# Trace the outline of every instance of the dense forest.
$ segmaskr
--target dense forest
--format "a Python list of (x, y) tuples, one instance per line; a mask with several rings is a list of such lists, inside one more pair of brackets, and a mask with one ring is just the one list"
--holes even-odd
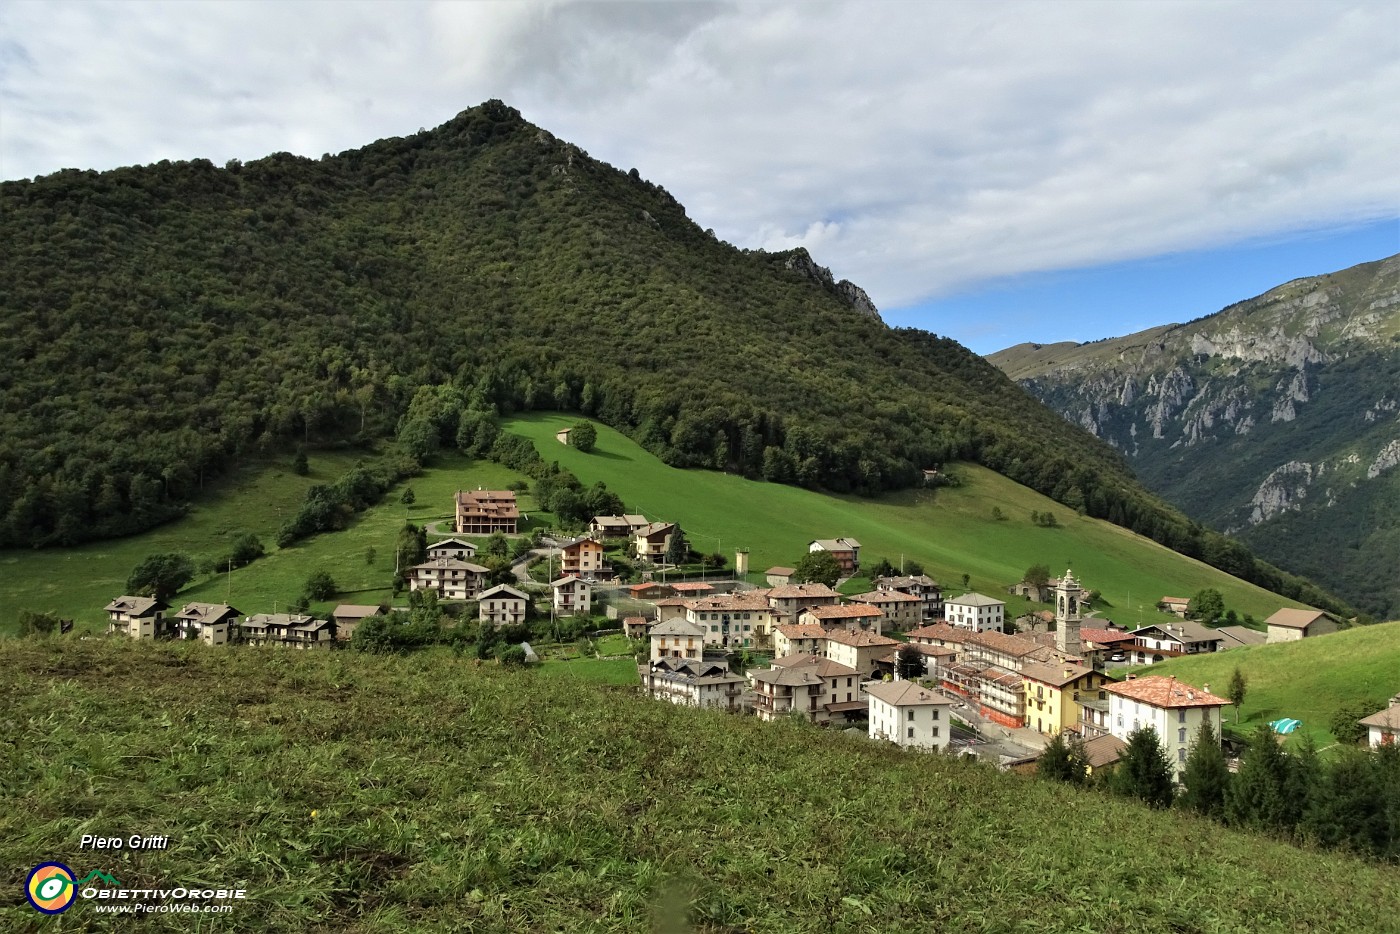
[(673, 465), (716, 468), (834, 491), (868, 494), (914, 485), (924, 469), (955, 459), (976, 460), (1075, 509), (1127, 526), (1187, 554), (1305, 602), (1346, 610), (1318, 588), (1255, 559), (1245, 548), (1192, 522), (1144, 490), (1115, 451), (1051, 413), (989, 364), (956, 343), (919, 330), (887, 328), (850, 283), (837, 282), (802, 250), (774, 253), (736, 249), (699, 227), (662, 187), (597, 161), (492, 100), (436, 129), (315, 160), (282, 153), (220, 168), (204, 160), (96, 172), (73, 170), (0, 185), (0, 226), (7, 249), (0, 261), (0, 351), (0, 546), (46, 546), (135, 532), (169, 519), (233, 460), (294, 447), (396, 437), (411, 459), (442, 443), (484, 449), (476, 435), (497, 415), (530, 408), (576, 411), (614, 425)]

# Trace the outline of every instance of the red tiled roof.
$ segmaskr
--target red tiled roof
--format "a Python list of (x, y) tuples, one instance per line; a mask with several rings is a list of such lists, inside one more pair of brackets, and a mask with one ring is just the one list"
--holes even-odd
[(804, 615), (808, 614), (818, 619), (871, 618), (884, 616), (882, 612), (877, 608), (864, 604), (838, 604), (834, 605), (813, 607), (804, 611)]
[(910, 639), (923, 638), (940, 639), (944, 641), (962, 643), (969, 641), (970, 631), (953, 627), (945, 623), (934, 623), (910, 631), (906, 634)]
[(790, 599), (808, 597), (838, 597), (839, 593), (823, 583), (806, 583), (782, 585), (771, 589), (768, 595), (775, 599)]
[(1160, 708), (1229, 706), (1229, 701), (1168, 676), (1150, 675), (1114, 684), (1106, 684), (1103, 689), (1114, 694)]
[(829, 641), (853, 647), (892, 646), (900, 645), (899, 641), (868, 631), (853, 631), (841, 629), (826, 631), (825, 638)]
[(675, 592), (680, 593), (709, 593), (713, 591), (713, 586), (706, 583), (698, 582), (682, 582), (670, 585)]
[(1131, 642), (1135, 639), (1133, 633), (1110, 630), (1082, 628), (1080, 632), (1082, 640), (1103, 645), (1111, 645), (1123, 642)]
[(897, 591), (883, 591), (877, 590), (849, 597), (848, 599), (855, 602), (870, 603), (888, 602), (893, 603), (919, 603), (923, 602), (921, 597)]
[(827, 629), (817, 624), (790, 624), (777, 627), (777, 631), (789, 639), (808, 638), (825, 638), (830, 634)]

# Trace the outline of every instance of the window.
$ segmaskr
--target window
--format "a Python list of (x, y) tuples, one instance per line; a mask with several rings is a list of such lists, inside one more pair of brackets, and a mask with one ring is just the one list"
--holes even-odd
[(1184, 744), (1187, 740), (1187, 731), (1184, 727), (1178, 730), (1179, 738), (1179, 742)]
[(909, 727), (907, 731), (907, 738), (914, 739), (915, 731), (913, 727)]
[[(940, 718), (940, 712), (937, 708), (932, 711), (932, 719), (937, 722)], [(935, 729), (935, 736), (936, 734), (936, 727)]]
[(1180, 709), (1178, 712), (1178, 723), (1183, 724), (1187, 722), (1187, 711), (1184, 709)]
[(913, 710), (909, 710), (907, 715), (907, 719), (912, 722), (915, 718), (915, 713)]
[(932, 736), (936, 739), (939, 735), (939, 727), (932, 727)]
[(1179, 763), (1185, 763), (1186, 761), (1187, 753), (1185, 748), (1178, 748), (1178, 757)]

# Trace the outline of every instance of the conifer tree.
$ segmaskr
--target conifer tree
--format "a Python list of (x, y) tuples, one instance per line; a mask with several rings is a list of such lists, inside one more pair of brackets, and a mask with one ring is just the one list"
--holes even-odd
[(1251, 739), (1239, 771), (1230, 785), (1225, 799), (1225, 818), (1228, 823), (1258, 829), (1276, 831), (1291, 829), (1291, 807), (1287, 799), (1289, 775), (1288, 757), (1279, 745), (1274, 733), (1266, 726), (1260, 726)]
[(1170, 807), (1175, 794), (1172, 766), (1154, 728), (1146, 725), (1129, 734), (1127, 746), (1123, 753), (1110, 781), (1110, 788), (1119, 795), (1137, 798), (1155, 808)]
[(1226, 794), (1231, 777), (1220, 742), (1209, 719), (1204, 719), (1189, 753), (1183, 775), (1184, 788), (1178, 803), (1182, 806), (1208, 817), (1219, 819), (1223, 817)]
[(1084, 784), (1087, 778), (1086, 759), (1083, 752), (1081, 743), (1066, 741), (1063, 735), (1057, 735), (1045, 748), (1037, 764), (1037, 774), (1043, 778), (1074, 784)]

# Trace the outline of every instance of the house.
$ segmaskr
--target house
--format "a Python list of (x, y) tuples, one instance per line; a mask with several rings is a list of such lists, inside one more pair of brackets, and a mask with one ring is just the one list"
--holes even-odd
[(1116, 765), (1128, 745), (1122, 740), (1110, 733), (1103, 733), (1086, 741), (1083, 746), (1085, 757), (1086, 772), (1091, 775), (1097, 770), (1109, 769)]
[(1263, 644), (1267, 642), (1267, 633), (1240, 625), (1219, 627), (1214, 631), (1222, 638), (1221, 650)]
[(474, 558), (478, 548), (475, 544), (464, 539), (454, 537), (440, 541), (428, 546), (426, 555), (429, 560), (448, 558), (460, 561), (467, 561)]
[(1004, 631), (1006, 602), (975, 592), (971, 592), (961, 596), (944, 601), (944, 615), (949, 625), (977, 632)]
[(825, 641), (827, 634), (826, 628), (817, 624), (788, 624), (775, 627), (773, 635), (773, 651), (780, 656), (799, 654), (813, 654), (824, 655)]
[(674, 523), (657, 522), (648, 524), (634, 531), (634, 550), (638, 559), (658, 564), (663, 563), (670, 545), (671, 537), (675, 527)]
[(526, 613), (530, 600), (526, 594), (506, 584), (501, 584), (482, 592), (478, 597), (478, 618), (480, 622), (495, 626), (510, 625), (519, 625), (525, 622)]
[(892, 651), (876, 659), (876, 668), (882, 678), (887, 675), (893, 678), (897, 673), (899, 653), (908, 650), (916, 652), (920, 660), (921, 668), (918, 676), (936, 676), (938, 665), (953, 664), (958, 653), (956, 649), (910, 642), (900, 644)]
[(920, 598), (921, 603), (922, 619), (927, 620), (943, 619), (944, 609), (941, 588), (931, 577), (921, 574), (915, 575), (877, 578), (874, 583), (877, 590), (903, 593)]
[(818, 707), (813, 717), (816, 722), (824, 724), (835, 722), (843, 724), (866, 718), (869, 703), (865, 696), (860, 673), (854, 669), (818, 654), (798, 653), (775, 658), (771, 667), (804, 670), (815, 674), (822, 679), (824, 685)]
[(555, 435), (556, 440), (561, 443), (567, 445), (569, 441), (569, 437), (572, 430), (571, 428), (564, 428), (556, 432)]
[(1391, 698), (1386, 708), (1358, 721), (1368, 729), (1368, 745), (1373, 748), (1378, 748), (1383, 745), (1394, 745), (1400, 742), (1400, 693)]
[(1034, 602), (1046, 603), (1051, 601), (1053, 592), (1059, 581), (1048, 579), (1043, 583), (1038, 583), (1023, 579), (1023, 580), (1007, 588), (1008, 593), (1026, 598)]
[(633, 527), (626, 517), (620, 516), (594, 516), (590, 523), (589, 530), (593, 535), (608, 538), (619, 538), (631, 536)]
[(814, 540), (809, 543), (809, 553), (825, 551), (835, 557), (842, 570), (843, 575), (851, 575), (859, 568), (859, 554), (860, 544), (857, 540), (849, 538), (838, 538), (825, 540)]
[(490, 535), (499, 532), (506, 534), (516, 534), (519, 514), (515, 491), (491, 491), (479, 489), (475, 491), (457, 491), (455, 498), (455, 532), (459, 534)]
[(1056, 666), (1033, 662), (1022, 665), (1020, 674), (1025, 684), (1025, 727), (1048, 736), (1054, 736), (1088, 723), (1095, 733), (1107, 731), (1107, 720), (1110, 704), (1103, 686), (1111, 680), (1094, 669), (1068, 663)]
[(240, 611), (230, 606), (201, 603), (189, 603), (171, 618), (176, 637), (185, 640), (198, 639), (208, 645), (221, 645), (229, 643), (236, 627), (236, 620)]
[(1284, 642), (1333, 633), (1341, 628), (1339, 619), (1325, 611), (1283, 608), (1279, 610), (1266, 620), (1268, 643)]
[(868, 734), (871, 739), (885, 740), (906, 748), (941, 750), (947, 747), (950, 736), (950, 715), (954, 701), (915, 682), (903, 681), (871, 683), (866, 689), (869, 696), (869, 717)]
[(1170, 596), (1164, 596), (1158, 601), (1157, 605), (1162, 611), (1176, 616), (1184, 620), (1188, 614), (1189, 600), (1185, 598), (1174, 597)]
[(1024, 614), (1014, 620), (1018, 633), (1037, 633), (1054, 631), (1055, 614), (1051, 611), (1045, 610), (1040, 610)]
[(164, 612), (169, 609), (168, 603), (149, 597), (124, 595), (116, 598), (104, 608), (109, 615), (108, 634), (120, 634), (136, 639), (151, 639), (170, 634), (171, 630), (164, 620)]
[(1120, 653), (1125, 657), (1121, 661), (1127, 661), (1127, 656), (1136, 644), (1134, 633), (1110, 624), (1108, 628), (1081, 628), (1082, 651), (1087, 661), (1097, 657), (1107, 659)]
[(1131, 646), (1123, 644), (1136, 664), (1150, 664), (1162, 661), (1166, 658), (1219, 651), (1224, 641), (1216, 630), (1188, 620), (1183, 620), (1174, 623), (1142, 627), (1132, 632), (1134, 642)]
[(685, 619), (675, 619), (656, 624), (649, 631), (651, 662), (665, 657), (702, 659), (705, 633), (701, 628)]
[(651, 601), (656, 611), (656, 621), (663, 622), (678, 618), (687, 618), (688, 611), (687, 606), (690, 601), (686, 598), (673, 596)]
[(676, 595), (689, 598), (693, 598), (713, 593), (714, 589), (713, 585), (703, 582), (679, 582), (671, 585)]
[(831, 605), (815, 606), (802, 610), (798, 615), (798, 623), (820, 625), (829, 630), (842, 629), (853, 631), (863, 631), (868, 630), (878, 634), (883, 631), (884, 614), (878, 609), (867, 604), (853, 603)]
[(825, 657), (859, 671), (863, 677), (879, 677), (877, 659), (886, 656), (901, 644), (897, 641), (881, 635), (874, 631), (851, 631), (843, 629), (836, 629), (827, 631), (822, 652)]
[(895, 590), (877, 590), (849, 597), (849, 602), (869, 605), (880, 611), (891, 628), (897, 631), (903, 631), (919, 627), (923, 617), (923, 602), (921, 597)]
[(317, 620), (307, 614), (259, 614), (246, 617), (239, 627), (239, 636), (242, 641), (250, 644), (300, 648), (329, 648), (333, 641), (334, 624), (330, 621)]
[(976, 708), (979, 715), (1004, 727), (1019, 728), (1024, 727), (1025, 711), (1025, 683), (1019, 673), (997, 665), (991, 665), (975, 659), (964, 659), (949, 665), (939, 665), (938, 676), (941, 687), (967, 698)]
[(815, 721), (823, 711), (822, 699), (827, 690), (826, 681), (820, 675), (806, 667), (774, 668), (751, 670), (748, 675), (753, 695), (753, 710), (760, 719), (771, 721), (783, 716), (798, 715)]
[(553, 604), (555, 611), (567, 615), (588, 615), (591, 611), (591, 584), (575, 575), (567, 575), (552, 582), (553, 594)]
[(775, 612), (786, 623), (796, 622), (801, 611), (810, 607), (834, 605), (840, 600), (840, 594), (824, 583), (815, 583), (783, 584), (773, 586), (767, 593), (768, 602)]
[(675, 592), (669, 585), (653, 582), (645, 582), (638, 584), (632, 585), (627, 588), (628, 594), (631, 598), (638, 600), (655, 600), (673, 596)]
[(592, 578), (602, 575), (606, 567), (604, 559), (604, 546), (599, 540), (586, 536), (566, 542), (561, 546), (561, 573), (565, 575), (575, 575), (585, 578)]
[(697, 598), (684, 601), (687, 620), (705, 630), (705, 644), (726, 647), (767, 647), (771, 644), (774, 615), (765, 598), (751, 593), (724, 594)]
[(771, 587), (776, 587), (789, 584), (792, 576), (796, 573), (796, 569), (788, 567), (775, 566), (768, 569), (765, 573), (766, 583)]
[(388, 608), (381, 606), (357, 605), (342, 604), (336, 607), (331, 614), (331, 620), (334, 625), (334, 634), (336, 641), (347, 642), (351, 640), (355, 631), (364, 620), (370, 617), (384, 614)]
[(740, 699), (748, 680), (745, 676), (733, 674), (723, 662), (709, 662), (696, 658), (675, 658), (665, 657), (639, 666), (643, 689), (651, 697), (685, 706), (718, 708), (733, 711), (740, 710)]
[(628, 616), (621, 619), (623, 635), (629, 639), (645, 637), (652, 622), (643, 616)]
[(429, 589), (437, 592), (439, 598), (447, 600), (462, 600), (473, 599), (480, 592), (488, 572), (488, 568), (452, 558), (439, 558), (409, 568), (408, 578), (411, 590)]
[(1108, 724), (1109, 732), (1126, 741), (1134, 730), (1148, 726), (1153, 727), (1175, 770), (1178, 782), (1189, 752), (1203, 721), (1209, 720), (1218, 738), (1221, 734), (1221, 708), (1229, 705), (1229, 701), (1172, 677), (1162, 676), (1130, 677), (1125, 682), (1105, 684), (1104, 688), (1109, 694), (1110, 706)]

